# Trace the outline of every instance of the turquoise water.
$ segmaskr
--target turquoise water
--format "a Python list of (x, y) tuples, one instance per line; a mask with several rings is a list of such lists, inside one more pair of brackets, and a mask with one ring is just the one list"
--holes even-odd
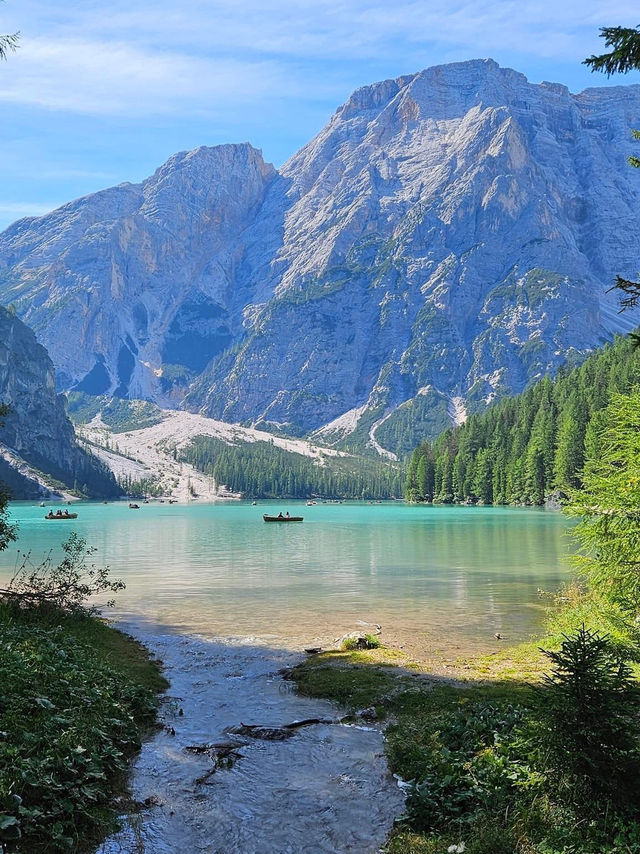
[[(307, 646), (323, 643), (359, 627), (358, 621), (382, 624), (384, 639), (407, 645), (448, 651), (487, 646), (498, 631), (511, 641), (527, 637), (539, 628), (543, 609), (537, 589), (555, 590), (569, 574), (566, 557), (572, 549), (568, 522), (561, 514), (531, 509), (476, 507), (416, 507), (397, 502), (374, 505), (359, 503), (316, 505), (230, 502), (207, 505), (174, 505), (151, 503), (131, 511), (125, 503), (75, 505), (79, 518), (71, 522), (46, 522), (44, 508), (28, 503), (13, 503), (10, 513), (20, 527), (18, 543), (0, 555), (0, 578), (7, 580), (23, 551), (30, 550), (34, 562), (53, 549), (54, 558), (65, 536), (73, 529), (97, 549), (94, 562), (109, 565), (113, 575), (124, 579), (128, 588), (118, 595), (114, 615), (214, 637), (254, 637), (257, 642)], [(264, 524), (261, 513), (281, 510), (304, 515), (303, 524)]]

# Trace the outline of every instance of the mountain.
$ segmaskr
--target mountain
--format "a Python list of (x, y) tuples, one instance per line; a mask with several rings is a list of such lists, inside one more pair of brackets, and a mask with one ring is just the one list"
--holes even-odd
[(634, 277), (638, 265), (637, 236), (640, 226), (640, 175), (625, 162), (633, 147), (629, 129), (640, 124), (640, 86), (590, 89), (576, 96), (557, 83), (530, 84), (523, 75), (485, 59), (436, 67), (357, 90), (316, 137), (277, 172), (248, 144), (201, 149), (176, 155), (141, 185), (125, 184), (71, 203), (42, 218), (20, 220), (0, 235), (0, 300), (13, 303), (53, 354), (60, 388), (149, 399), (163, 406), (179, 406), (217, 418), (352, 447), (371, 445), (380, 452), (408, 452), (418, 437), (435, 434), (506, 393), (517, 391), (563, 363), (580, 361), (593, 348), (637, 323), (637, 317), (618, 315), (614, 297), (605, 293), (616, 273)]
[(45, 349), (37, 342), (33, 333), (12, 312), (0, 307), (0, 401), (10, 407), (10, 413), (3, 418), (0, 428), (0, 481), (8, 485), (13, 498), (36, 498), (48, 495), (53, 481), (56, 489), (77, 489), (96, 498), (118, 495), (119, 490), (113, 477), (100, 462), (76, 444), (74, 430), (66, 415), (64, 397), (55, 392), (54, 367)]

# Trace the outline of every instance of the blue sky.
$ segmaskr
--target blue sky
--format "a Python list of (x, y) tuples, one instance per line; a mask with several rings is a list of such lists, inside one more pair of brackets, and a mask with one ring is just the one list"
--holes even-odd
[(640, 83), (640, 72), (610, 79), (590, 72), (581, 63), (585, 56), (604, 49), (597, 32), (602, 25), (640, 25), (638, 0), (537, 0), (385, 0), (152, 0), (65, 0), (8, 0), (0, 5), (0, 33), (21, 32), (21, 48), (0, 66), (0, 98), (3, 119), (0, 137), (0, 229), (21, 216), (40, 214), (76, 197), (124, 181), (141, 181), (175, 151), (219, 143), (248, 141), (262, 149), (266, 159), (279, 166), (323, 126), (335, 109), (359, 86), (445, 62), (489, 56), (524, 73), (533, 81), (563, 82), (576, 92), (589, 86)]

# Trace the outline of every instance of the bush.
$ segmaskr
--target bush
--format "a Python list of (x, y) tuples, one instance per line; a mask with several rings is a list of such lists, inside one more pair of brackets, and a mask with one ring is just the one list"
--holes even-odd
[[(116, 592), (124, 589), (125, 585), (121, 580), (110, 580), (108, 567), (99, 568), (92, 564), (88, 564), (88, 560), (97, 550), (86, 545), (86, 540), (74, 532), (62, 546), (66, 556), (59, 565), (54, 566), (50, 555), (40, 564), (34, 567), (31, 563), (29, 555), (25, 556), (23, 562), (14, 575), (6, 589), (0, 589), (0, 597), (6, 601), (24, 607), (50, 608), (73, 613), (96, 613), (96, 607), (87, 607), (86, 602), (90, 597), (107, 591)], [(113, 600), (106, 602), (107, 607), (113, 605)]]
[(142, 730), (154, 721), (156, 704), (153, 691), (125, 675), (120, 661), (110, 665), (86, 638), (85, 623), (94, 623), (94, 618), (60, 615), (58, 625), (53, 619), (41, 620), (38, 608), (25, 610), (4, 605), (0, 607), (0, 686), (0, 851), (6, 842), (9, 850), (28, 854), (85, 850), (78, 842), (98, 837), (111, 826), (115, 817), (109, 806), (115, 779), (125, 771), (127, 757), (139, 748)]
[(407, 799), (407, 817), (412, 828), (424, 831), (444, 828), (449, 825), (472, 823), (483, 810), (498, 811), (514, 798), (514, 786), (527, 780), (530, 774), (529, 767), (512, 758), (511, 744), (522, 718), (522, 710), (510, 705), (486, 703), (465, 703), (455, 710), (441, 713), (436, 724), (430, 720), (426, 729), (416, 728), (412, 731), (407, 727), (391, 727), (389, 733), (389, 749), (393, 766), (401, 766), (404, 772), (412, 775), (415, 781)]
[(640, 803), (640, 751), (637, 715), (640, 709), (640, 696), (629, 666), (618, 654), (608, 636), (588, 631), (584, 626), (571, 636), (566, 636), (558, 652), (542, 650), (554, 665), (551, 673), (545, 677), (539, 693), (538, 714), (541, 725), (539, 737), (541, 748), (548, 755), (547, 764), (558, 774), (558, 780), (613, 800)]

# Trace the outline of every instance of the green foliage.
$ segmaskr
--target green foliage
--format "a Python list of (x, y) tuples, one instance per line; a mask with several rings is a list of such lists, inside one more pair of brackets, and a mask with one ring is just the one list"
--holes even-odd
[[(154, 721), (156, 703), (153, 689), (141, 686), (137, 670), (128, 671), (124, 650), (129, 647), (134, 657), (140, 654), (135, 643), (90, 617), (24, 609), (5, 604), (0, 606), (0, 686), (0, 846), (6, 842), (6, 850), (29, 854), (37, 852), (67, 852), (83, 850), (88, 840), (96, 841), (115, 826), (116, 815), (109, 805), (114, 786), (125, 770), (127, 757), (139, 748), (142, 731)], [(103, 653), (104, 637), (117, 635), (118, 653), (108, 661)], [(146, 661), (146, 669), (157, 673), (155, 666)]]
[(156, 497), (164, 495), (166, 491), (164, 484), (160, 479), (154, 477), (146, 478), (135, 478), (130, 475), (124, 475), (118, 478), (118, 484), (125, 494), (131, 497), (144, 497), (149, 496)]
[(381, 646), (381, 642), (378, 636), (371, 634), (367, 634), (363, 636), (365, 641), (356, 637), (348, 637), (344, 639), (341, 644), (341, 649), (344, 651), (351, 651), (364, 648), (367, 649), (376, 649)]
[(257, 498), (304, 498), (315, 495), (333, 498), (346, 498), (376, 500), (402, 495), (403, 473), (398, 464), (381, 462), (359, 457), (323, 455), (321, 463), (297, 453), (289, 452), (270, 443), (264, 442), (229, 444), (212, 437), (196, 436), (189, 445), (180, 452), (181, 459), (190, 463), (230, 491)]
[(605, 46), (614, 48), (611, 52), (600, 55), (592, 55), (583, 62), (594, 71), (600, 71), (605, 73), (609, 76), (615, 73), (625, 73), (631, 70), (640, 68), (640, 27), (631, 28), (630, 27), (602, 27), (600, 33), (605, 41)]
[(538, 716), (541, 725), (539, 736), (541, 750), (544, 754), (547, 773), (551, 773), (559, 788), (570, 788), (576, 801), (589, 795), (640, 806), (640, 745), (638, 739), (638, 713), (640, 709), (640, 695), (630, 667), (619, 655), (608, 636), (589, 631), (582, 626), (574, 635), (565, 637), (558, 651), (542, 650), (553, 664), (552, 672), (545, 676), (539, 693)]
[(413, 452), (408, 464), (405, 494), (409, 501), (511, 504), (541, 504), (550, 493), (556, 490), (570, 494), (581, 485), (584, 462), (587, 455), (591, 457), (598, 451), (603, 423), (603, 411), (616, 393), (628, 393), (640, 380), (640, 355), (628, 338), (618, 338), (615, 342), (587, 358), (580, 366), (560, 371), (555, 380), (543, 379), (518, 396), (503, 399), (482, 414), (472, 415), (465, 424), (444, 432), (434, 443), (424, 442)]
[[(410, 784), (407, 811), (388, 847), (389, 854), (442, 854), (449, 850), (464, 850), (465, 854), (631, 854), (640, 850), (640, 810), (636, 764), (639, 724), (635, 686), (610, 639), (580, 640), (580, 630), (565, 639), (557, 653), (548, 654), (556, 669), (537, 687), (510, 679), (490, 684), (483, 673), (465, 670), (466, 678), (481, 675), (482, 681), (447, 684), (409, 677), (405, 671), (392, 672), (387, 651), (328, 653), (310, 658), (291, 672), (299, 690), (308, 695), (333, 699), (353, 709), (374, 705), (380, 718), (388, 714), (393, 722), (386, 729), (386, 748), (392, 771)], [(591, 762), (582, 764), (576, 754), (584, 740)], [(586, 653), (574, 652), (582, 644)]]
[[(24, 607), (52, 608), (58, 611), (74, 613), (95, 613), (96, 607), (86, 605), (90, 597), (106, 592), (118, 592), (126, 586), (121, 580), (111, 580), (108, 567), (97, 567), (87, 561), (97, 550), (86, 545), (86, 541), (74, 531), (62, 546), (65, 555), (60, 564), (54, 566), (51, 556), (47, 556), (39, 565), (33, 565), (27, 554), (5, 590), (0, 590), (0, 598)], [(109, 600), (108, 607), (114, 603)]]
[(426, 393), (418, 395), (400, 406), (375, 430), (375, 437), (381, 446), (392, 450), (401, 458), (408, 456), (416, 445), (416, 437), (434, 438), (450, 425), (450, 418), (448, 414), (448, 401), (446, 397), (430, 388)]
[(412, 827), (417, 830), (428, 831), (454, 824), (472, 824), (482, 812), (504, 810), (512, 799), (514, 786), (525, 781), (531, 775), (530, 769), (509, 755), (509, 740), (522, 719), (522, 709), (509, 705), (482, 702), (463, 704), (440, 714), (437, 730), (433, 726), (434, 722), (430, 717), (412, 726), (407, 722), (389, 728), (389, 750), (392, 763), (400, 765), (414, 782), (407, 801), (407, 816)]
[(100, 414), (102, 421), (115, 433), (125, 432), (130, 430), (141, 429), (160, 423), (163, 417), (162, 412), (156, 405), (148, 401), (126, 399), (106, 396), (95, 396), (86, 394), (82, 392), (69, 392), (67, 396), (67, 409), (69, 416), (74, 423), (81, 425), (90, 422), (96, 415)]
[(566, 512), (581, 519), (575, 531), (581, 550), (575, 561), (594, 589), (614, 602), (633, 617), (640, 615), (640, 388), (627, 395), (615, 394), (600, 419), (601, 432), (591, 451), (595, 455), (588, 457), (583, 474), (583, 488), (577, 492)]

